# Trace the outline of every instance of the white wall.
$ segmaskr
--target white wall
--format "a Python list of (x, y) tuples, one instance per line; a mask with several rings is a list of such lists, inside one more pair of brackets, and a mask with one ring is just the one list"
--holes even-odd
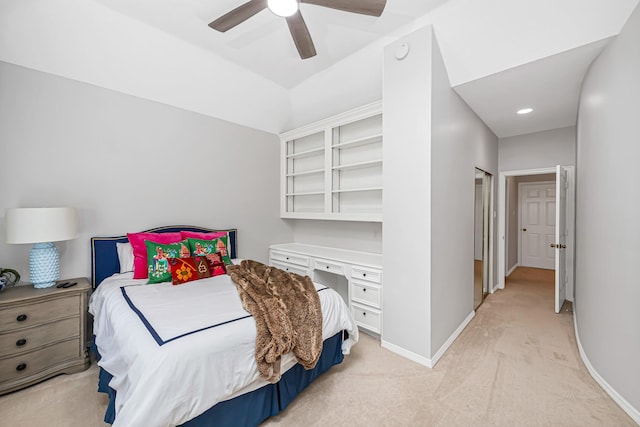
[(575, 165), (575, 126), (557, 129), (499, 139), (499, 171), (508, 171), (554, 167), (558, 165)]
[[(384, 266), (383, 319), (383, 340), (416, 356), (425, 363), (431, 354), (431, 295), (430, 288), (431, 266), (431, 76), (432, 61), (431, 56), (433, 34), (430, 28), (423, 28), (387, 46), (384, 53), (383, 94), (383, 126), (384, 138), (383, 151), (384, 167), (383, 244)], [(395, 50), (402, 43), (410, 43), (412, 52), (400, 62), (395, 57)]]
[(584, 80), (579, 108), (577, 132), (576, 284), (575, 295), (575, 311), (577, 332), (588, 365), (595, 373), (596, 377), (638, 423), (640, 423), (640, 370), (638, 364), (640, 357), (640, 287), (638, 283), (640, 275), (640, 200), (635, 183), (640, 182), (640, 125), (637, 102), (640, 97), (640, 8), (636, 8), (620, 34), (593, 63)]
[[(443, 345), (473, 311), (474, 201), (475, 166), (496, 175), (497, 171), (497, 139), (450, 87), (445, 68), (431, 28), (426, 27), (396, 41), (385, 48), (383, 85), (384, 157), (385, 164), (383, 248), (384, 258), (383, 345), (422, 363), (430, 364)], [(402, 42), (410, 46), (410, 54), (402, 60), (395, 59), (395, 51)]]
[(290, 111), (289, 95), (285, 89), (248, 69), (235, 64), (215, 54), (93, 1), (74, 0), (4, 0), (0, 4), (0, 60), (103, 87), (274, 133), (281, 131)]
[[(279, 219), (279, 142), (277, 136), (202, 115), (10, 64), (0, 62), (0, 157), (3, 161), (0, 170), (0, 216), (4, 218), (4, 209), (12, 207), (69, 206), (78, 208), (80, 234), (78, 239), (57, 244), (61, 254), (61, 276), (90, 276), (90, 237), (97, 235), (116, 235), (168, 224), (189, 224), (213, 227), (237, 227), (239, 256), (266, 261), (269, 243), (293, 240), (292, 227)], [(0, 229), (0, 265), (15, 268), (28, 280), (28, 245), (6, 245), (4, 224)]]
[(344, 249), (369, 252), (382, 254), (382, 223), (378, 222), (334, 221), (304, 220), (285, 220), (293, 225), (294, 242), (325, 246), (336, 247)]

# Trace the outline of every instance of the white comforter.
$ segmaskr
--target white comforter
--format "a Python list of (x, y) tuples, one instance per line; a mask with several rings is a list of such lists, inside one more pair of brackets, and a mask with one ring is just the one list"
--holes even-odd
[[(228, 275), (199, 280), (176, 286), (166, 283), (147, 285), (145, 279), (132, 280), (132, 273), (125, 273), (106, 278), (91, 296), (89, 310), (94, 317), (94, 331), (97, 347), (102, 357), (98, 364), (114, 376), (109, 385), (117, 391), (115, 427), (159, 427), (179, 425), (201, 414), (216, 403), (256, 389), (268, 383), (260, 379), (255, 359), (255, 322), (251, 316), (215, 327), (223, 319), (237, 319), (249, 314), (242, 308), (235, 286)], [(343, 353), (348, 354), (351, 345), (358, 341), (358, 331), (348, 308), (340, 296), (330, 288), (319, 292), (323, 315), (323, 339), (327, 339), (342, 330), (348, 330), (350, 338), (343, 343)], [(122, 286), (131, 301), (144, 315), (156, 332), (159, 342), (153, 337), (137, 313), (133, 311), (123, 295)], [(295, 358), (290, 353), (282, 359), (282, 372), (295, 365)], [(315, 285), (319, 290), (325, 286)]]

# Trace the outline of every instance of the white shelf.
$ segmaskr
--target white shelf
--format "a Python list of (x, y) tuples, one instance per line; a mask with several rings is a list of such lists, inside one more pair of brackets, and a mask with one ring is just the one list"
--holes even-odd
[(383, 143), (382, 120), (382, 104), (377, 102), (280, 135), (281, 141), (281, 218), (288, 218), (377, 222), (382, 222), (382, 188), (383, 172), (382, 147)]
[(333, 166), (331, 170), (340, 170), (357, 169), (369, 167), (378, 165), (382, 165), (383, 162), (382, 159), (375, 159), (377, 160), (373, 160), (353, 163), (342, 165)]
[(314, 191), (312, 192), (305, 192), (287, 193), (286, 195), (287, 197), (296, 196), (305, 196), (318, 195), (322, 195), (326, 193), (323, 191)]
[(317, 148), (304, 151), (297, 153), (288, 154), (286, 157), (288, 159), (294, 158), (298, 158), (316, 155), (321, 153), (324, 151), (324, 147), (319, 147), (321, 148)]
[(359, 192), (380, 191), (382, 191), (382, 187), (370, 187), (366, 188), (362, 188), (348, 189), (332, 190), (332, 193), (342, 193)]
[(320, 174), (324, 173), (324, 168), (322, 169), (311, 170), (305, 171), (290, 173), (289, 173), (285, 176), (289, 177), (292, 177), (309, 175)]
[(361, 145), (365, 145), (377, 142), (382, 141), (382, 133), (374, 135), (356, 139), (354, 140), (342, 142), (332, 145), (332, 148), (343, 148), (350, 147), (348, 148), (356, 147)]

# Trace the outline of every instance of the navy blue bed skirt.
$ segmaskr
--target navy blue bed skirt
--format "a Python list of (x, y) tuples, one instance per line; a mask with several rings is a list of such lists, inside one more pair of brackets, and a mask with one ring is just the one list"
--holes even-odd
[[(341, 363), (344, 357), (342, 353), (342, 331), (324, 341), (321, 355), (314, 369), (306, 370), (298, 364), (282, 375), (281, 380), (275, 384), (268, 384), (251, 392), (226, 401), (220, 402), (199, 416), (180, 425), (186, 427), (200, 427), (219, 426), (223, 427), (256, 426), (271, 416), (275, 416), (289, 405), (299, 393), (303, 391), (311, 382), (334, 365)], [(112, 424), (115, 418), (115, 400), (116, 392), (108, 386), (112, 377), (109, 373), (101, 368), (99, 376), (98, 391), (108, 394), (109, 404), (105, 414), (105, 422)]]

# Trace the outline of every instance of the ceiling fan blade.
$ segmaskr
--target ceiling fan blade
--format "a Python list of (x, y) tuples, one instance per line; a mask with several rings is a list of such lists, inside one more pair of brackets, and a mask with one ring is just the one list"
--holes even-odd
[(307, 26), (299, 10), (293, 15), (286, 18), (291, 34), (301, 59), (306, 59), (316, 55), (316, 51)]
[(267, 0), (251, 0), (225, 14), (209, 24), (207, 25), (211, 28), (221, 32), (225, 32), (250, 18), (267, 7)]
[(311, 4), (348, 12), (362, 14), (379, 17), (384, 10), (386, 4), (386, 0), (300, 0), (301, 3)]

